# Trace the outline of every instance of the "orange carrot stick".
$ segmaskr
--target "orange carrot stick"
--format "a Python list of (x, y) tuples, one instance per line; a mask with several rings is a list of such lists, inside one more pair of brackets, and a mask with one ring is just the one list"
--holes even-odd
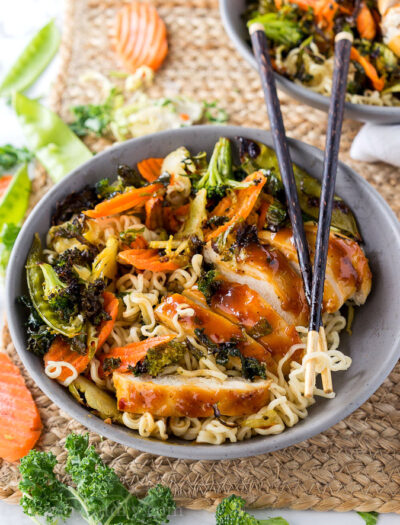
[[(219, 205), (215, 209), (211, 216), (223, 215), (227, 216), (231, 219), (213, 231), (207, 233), (205, 237), (207, 241), (211, 240), (227, 230), (231, 226), (241, 220), (246, 220), (250, 214), (255, 204), (266, 181), (266, 179), (262, 172), (255, 172), (245, 178), (243, 182), (248, 182), (252, 184), (248, 187), (236, 190), (234, 190), (236, 198), (232, 205), (228, 205), (228, 201), (221, 205), (222, 202), (226, 199), (230, 199), (229, 195), (223, 199)], [(225, 214), (224, 211), (227, 205), (229, 209)]]
[(381, 91), (385, 84), (385, 79), (379, 76), (374, 66), (369, 62), (367, 58), (361, 55), (356, 48), (352, 47), (350, 56), (351, 60), (357, 61), (363, 68), (367, 76), (371, 81), (374, 87), (377, 91)]
[(142, 188), (137, 188), (118, 195), (110, 199), (99, 203), (93, 210), (89, 210), (82, 212), (89, 217), (96, 218), (103, 217), (116, 214), (132, 208), (143, 206), (148, 199), (163, 188), (163, 186), (160, 182), (155, 184), (151, 184)]
[(155, 70), (159, 69), (167, 54), (168, 48), (166, 28), (155, 7), (150, 4), (135, 1), (125, 6), (117, 13), (112, 38), (112, 44), (116, 53), (126, 68), (130, 71), (135, 72), (138, 67), (145, 65)]
[(149, 158), (143, 160), (137, 164), (137, 168), (144, 179), (151, 183), (155, 181), (161, 174), (161, 169), (163, 162), (164, 158)]
[(0, 177), (0, 198), (4, 195), (13, 177), (12, 175), (4, 175)]
[(160, 257), (157, 249), (132, 249), (123, 251), (118, 254), (118, 261), (124, 264), (129, 264), (140, 270), (148, 270), (156, 272), (164, 272), (173, 271), (181, 267), (179, 263), (170, 260), (166, 257)]
[(361, 7), (359, 13), (357, 17), (357, 29), (361, 37), (369, 40), (373, 40), (376, 34), (376, 28), (374, 19), (370, 10), (364, 2), (362, 2)]
[[(153, 348), (160, 345), (165, 344), (176, 338), (176, 334), (171, 335), (159, 336), (137, 342), (131, 343), (125, 346), (114, 348), (106, 354), (103, 353), (100, 357), (100, 361), (102, 364), (105, 377), (114, 371), (124, 372), (128, 371), (128, 366), (134, 366), (145, 357), (149, 349)], [(116, 368), (108, 370), (106, 364), (104, 366), (104, 361), (111, 358), (120, 359), (120, 365)], [(104, 370), (105, 366), (106, 370)]]
[(107, 291), (103, 293), (104, 303), (103, 307), (106, 312), (110, 315), (111, 319), (101, 323), (99, 333), (98, 339), (97, 350), (101, 348), (108, 338), (111, 333), (117, 317), (119, 308), (119, 302), (115, 295)]
[(39, 413), (31, 394), (27, 387), (23, 378), (19, 370), (5, 353), (0, 353), (0, 457), (10, 462), (19, 460), (27, 454), (34, 446), (40, 437), (42, 425)]

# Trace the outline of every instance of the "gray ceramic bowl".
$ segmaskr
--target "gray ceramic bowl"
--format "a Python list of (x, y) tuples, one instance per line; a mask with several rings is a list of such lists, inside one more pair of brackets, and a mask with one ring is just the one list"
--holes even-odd
[[(43, 240), (48, 229), (50, 217), (56, 203), (71, 192), (78, 191), (87, 185), (114, 174), (119, 163), (134, 165), (143, 158), (165, 155), (183, 144), (195, 153), (204, 150), (210, 153), (219, 136), (233, 138), (243, 136), (272, 145), (270, 132), (230, 126), (198, 126), (167, 132), (163, 132), (123, 143), (100, 154), (70, 174), (45, 195), (30, 215), (18, 237), (10, 259), (6, 287), (7, 316), (13, 341), (26, 368), (43, 392), (58, 406), (92, 431), (128, 446), (156, 454), (191, 459), (221, 459), (251, 456), (283, 448), (311, 437), (340, 421), (362, 404), (380, 385), (396, 363), (400, 353), (400, 328), (399, 324), (400, 282), (398, 278), (400, 263), (400, 236), (399, 225), (394, 215), (382, 198), (366, 181), (343, 164), (338, 165), (337, 192), (352, 208), (359, 222), (373, 274), (373, 290), (366, 304), (356, 312), (352, 338), (344, 333), (340, 348), (354, 360), (349, 371), (334, 374), (334, 385), (337, 396), (332, 400), (319, 400), (310, 410), (309, 417), (294, 427), (277, 436), (258, 437), (247, 441), (217, 446), (193, 444), (176, 440), (165, 443), (157, 440), (140, 438), (134, 431), (115, 425), (110, 426), (91, 414), (71, 397), (66, 389), (45, 375), (41, 359), (26, 351), (26, 312), (16, 301), (17, 297), (27, 292), (24, 264), (35, 232), (39, 232)], [(289, 140), (293, 160), (316, 177), (320, 178), (323, 156), (322, 151), (294, 140)]]
[[(257, 64), (248, 41), (248, 32), (246, 26), (241, 17), (245, 9), (246, 4), (246, 0), (220, 0), (220, 9), (223, 23), (230, 38), (239, 52), (253, 67), (257, 69)], [(395, 123), (400, 123), (400, 106), (396, 107), (387, 107), (371, 106), (363, 104), (353, 104), (346, 101), (345, 108), (345, 116), (358, 121), (388, 124)], [(275, 77), (279, 87), (288, 94), (294, 98), (308, 105), (324, 111), (328, 112), (329, 108), (329, 97), (313, 92), (312, 90), (297, 84), (281, 75), (276, 73)]]

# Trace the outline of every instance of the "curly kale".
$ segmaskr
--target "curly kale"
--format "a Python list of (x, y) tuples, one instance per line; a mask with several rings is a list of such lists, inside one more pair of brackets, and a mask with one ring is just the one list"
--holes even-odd
[(94, 208), (99, 203), (99, 199), (94, 188), (86, 187), (79, 192), (75, 192), (70, 194), (61, 201), (57, 203), (55, 212), (53, 214), (51, 220), (51, 225), (59, 225), (71, 220), (74, 216), (79, 214), (85, 210)]
[(266, 372), (265, 365), (252, 357), (244, 357), (238, 346), (239, 341), (241, 340), (232, 338), (230, 341), (219, 343), (213, 342), (206, 334), (204, 329), (195, 328), (195, 335), (200, 342), (206, 347), (209, 353), (215, 355), (217, 364), (226, 365), (230, 357), (236, 357), (241, 360), (242, 368), (242, 374), (244, 378), (252, 381), (257, 377), (266, 378)]
[(60, 519), (65, 519), (69, 517), (73, 509), (79, 512), (85, 521), (92, 525), (159, 525), (168, 522), (168, 517), (175, 509), (175, 503), (169, 489), (161, 485), (152, 488), (143, 499), (139, 499), (128, 491), (111, 468), (105, 465), (93, 447), (89, 445), (88, 434), (84, 435), (70, 434), (67, 438), (65, 446), (68, 452), (66, 470), (75, 486), (64, 484), (58, 480), (53, 471), (57, 463), (53, 454), (33, 450), (21, 460), (20, 469), (22, 476), (20, 488), (23, 494), (21, 504), (25, 513), (38, 523), (40, 517), (45, 517), (47, 524), (54, 524)]
[(105, 358), (103, 364), (103, 370), (106, 372), (114, 370), (120, 367), (122, 360), (119, 358), (109, 357), (111, 358)]
[(103, 291), (105, 290), (105, 282), (101, 279), (97, 279), (92, 283), (86, 285), (82, 284), (80, 288), (80, 306), (79, 310), (85, 319), (97, 327), (103, 320), (109, 320), (110, 316), (104, 311)]
[(245, 500), (239, 496), (231, 495), (221, 501), (216, 510), (216, 525), (289, 525), (287, 521), (281, 517), (271, 518), (263, 520), (259, 520), (244, 510)]
[(102, 179), (95, 184), (95, 190), (97, 195), (100, 200), (109, 199), (125, 191), (129, 187), (133, 187), (137, 188), (145, 186), (147, 182), (136, 170), (126, 165), (119, 165), (117, 170), (118, 176), (114, 182), (110, 182), (109, 178)]
[(65, 282), (70, 282), (79, 276), (74, 268), (74, 265), (90, 268), (93, 262), (96, 253), (90, 247), (82, 250), (76, 247), (71, 249), (66, 250), (59, 255), (55, 261), (53, 266), (60, 279)]
[(43, 356), (47, 352), (56, 336), (56, 335), (52, 333), (47, 325), (43, 321), (37, 312), (33, 304), (29, 298), (25, 296), (21, 296), (17, 300), (26, 307), (29, 311), (28, 319), (26, 323), (27, 335), (27, 350), (39, 356)]

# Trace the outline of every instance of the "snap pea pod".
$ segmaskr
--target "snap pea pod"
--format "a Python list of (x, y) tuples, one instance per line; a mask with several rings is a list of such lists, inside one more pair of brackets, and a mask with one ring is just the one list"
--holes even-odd
[(31, 184), (28, 174), (27, 164), (24, 164), (13, 177), (3, 197), (0, 201), (0, 231), (6, 223), (11, 223), (18, 225), (23, 219), (28, 206)]
[(79, 334), (82, 329), (82, 322), (75, 320), (72, 323), (66, 324), (60, 319), (56, 312), (51, 310), (48, 303), (44, 298), (44, 280), (43, 273), (40, 267), (40, 263), (42, 263), (42, 246), (38, 234), (36, 234), (33, 241), (31, 248), (28, 255), (26, 267), (28, 288), (31, 300), (36, 310), (45, 323), (54, 331), (70, 338)]
[(46, 169), (53, 181), (57, 182), (70, 172), (92, 157), (92, 153), (83, 143), (55, 113), (35, 101), (30, 99), (19, 93), (13, 93), (12, 103), (18, 117), (28, 145), (38, 159)]
[(23, 91), (33, 84), (49, 63), (54, 56), (58, 49), (60, 41), (60, 33), (54, 22), (53, 20), (40, 29), (25, 48), (1, 83), (0, 86), (0, 96), (9, 96), (15, 91)]

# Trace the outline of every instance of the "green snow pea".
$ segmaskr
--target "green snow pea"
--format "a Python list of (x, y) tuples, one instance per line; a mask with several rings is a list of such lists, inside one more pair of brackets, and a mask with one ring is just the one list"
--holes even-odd
[(31, 187), (31, 183), (28, 174), (27, 164), (24, 164), (13, 177), (3, 197), (0, 201), (0, 231), (6, 223), (13, 223), (17, 226), (22, 221), (26, 212), (28, 206)]
[(28, 288), (30, 297), (33, 304), (38, 313), (45, 323), (54, 331), (70, 338), (79, 334), (82, 329), (82, 322), (77, 319), (67, 324), (61, 320), (57, 313), (52, 310), (44, 297), (44, 279), (43, 272), (40, 266), (42, 262), (42, 246), (38, 234), (35, 235), (31, 248), (28, 255), (26, 267)]
[(83, 143), (57, 115), (34, 100), (30, 99), (19, 93), (14, 93), (12, 103), (21, 124), (28, 146), (46, 169), (54, 182), (58, 182), (67, 174), (91, 158), (93, 154)]
[(13, 177), (3, 197), (0, 202), (0, 276), (3, 277), (6, 269), (13, 245), (16, 239), (20, 229), (20, 225), (24, 217), (28, 207), (31, 184), (28, 174), (27, 166), (25, 163), (17, 172)]
[(55, 21), (51, 21), (39, 30), (20, 55), (0, 85), (0, 96), (9, 96), (15, 91), (22, 91), (31, 86), (49, 63), (57, 51), (60, 41), (60, 33), (54, 22)]

